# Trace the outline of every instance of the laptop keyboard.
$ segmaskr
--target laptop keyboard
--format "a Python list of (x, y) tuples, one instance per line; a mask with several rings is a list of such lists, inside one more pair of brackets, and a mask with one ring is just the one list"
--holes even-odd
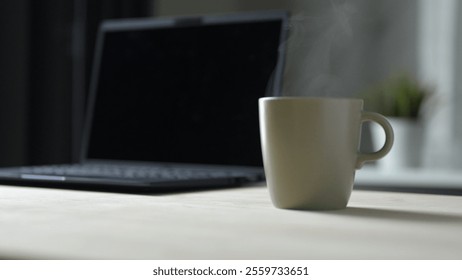
[(62, 176), (89, 177), (102, 178), (135, 179), (146, 178), (160, 180), (170, 180), (174, 179), (179, 180), (197, 179), (220, 178), (232, 176), (239, 177), (244, 175), (243, 173), (230, 171), (211, 169), (202, 169), (182, 167), (172, 167), (145, 165), (137, 165), (133, 166), (129, 165), (103, 164), (70, 164), (68, 165), (53, 165), (29, 167), (22, 167), (19, 171), (23, 174)]

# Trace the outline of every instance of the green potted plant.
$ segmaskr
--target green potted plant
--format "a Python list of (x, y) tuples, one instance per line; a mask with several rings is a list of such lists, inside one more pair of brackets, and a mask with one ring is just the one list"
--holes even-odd
[(393, 77), (386, 81), (374, 87), (369, 89), (362, 94), (365, 104), (366, 109), (369, 110), (378, 112), (386, 116), (407, 119), (418, 120), (422, 106), (429, 94), (428, 90), (420, 86), (418, 82), (412, 79), (407, 75), (399, 75)]
[[(386, 116), (390, 122), (395, 132), (395, 141), (391, 152), (385, 158), (378, 162), (378, 167), (384, 170), (395, 170), (398, 168), (418, 168), (421, 164), (421, 152), (423, 133), (423, 127), (421, 115), (424, 104), (430, 95), (430, 91), (422, 86), (408, 75), (403, 74), (394, 76), (380, 84), (366, 90), (361, 95), (365, 103), (365, 110), (378, 112)], [(380, 146), (383, 141), (381, 131), (375, 127), (371, 127), (372, 140), (376, 149)]]

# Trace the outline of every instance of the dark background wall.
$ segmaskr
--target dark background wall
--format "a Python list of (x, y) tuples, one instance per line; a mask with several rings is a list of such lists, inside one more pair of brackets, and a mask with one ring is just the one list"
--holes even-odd
[(30, 0), (9, 0), (0, 2), (0, 166), (70, 162), (76, 160), (79, 146), (89, 77), (97, 26), (103, 18), (139, 17), (152, 15), (153, 10), (152, 1), (148, 0), (135, 1), (125, 0), (75, 0), (71, 1), (53, 0), (34, 1)]

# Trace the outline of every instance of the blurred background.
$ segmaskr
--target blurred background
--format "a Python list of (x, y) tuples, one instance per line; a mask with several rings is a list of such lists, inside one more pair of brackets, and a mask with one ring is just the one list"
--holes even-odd
[[(462, 83), (458, 77), (462, 63), (462, 31), (461, 27), (462, 3), (456, 0), (276, 0), (91, 0), (3, 0), (0, 6), (0, 166), (25, 165), (72, 162), (78, 159), (96, 32), (100, 21), (107, 18), (121, 18), (228, 13), (243, 11), (284, 9), (290, 12), (288, 48), (284, 80), (284, 95), (351, 97), (365, 98), (365, 109), (381, 112), (391, 118), (397, 134), (396, 157), (390, 166), (415, 168), (458, 169), (462, 167), (462, 111), (458, 110), (462, 103)], [(380, 144), (380, 135), (376, 136), (372, 126), (370, 133), (373, 142)]]

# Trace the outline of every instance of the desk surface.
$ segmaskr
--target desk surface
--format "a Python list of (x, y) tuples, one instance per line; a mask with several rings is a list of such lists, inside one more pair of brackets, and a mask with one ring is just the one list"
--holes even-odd
[(0, 186), (0, 258), (91, 259), (462, 259), (462, 196), (451, 196), (354, 190), (348, 208), (343, 210), (318, 212), (283, 210), (273, 208), (265, 186), (159, 195), (137, 195)]

